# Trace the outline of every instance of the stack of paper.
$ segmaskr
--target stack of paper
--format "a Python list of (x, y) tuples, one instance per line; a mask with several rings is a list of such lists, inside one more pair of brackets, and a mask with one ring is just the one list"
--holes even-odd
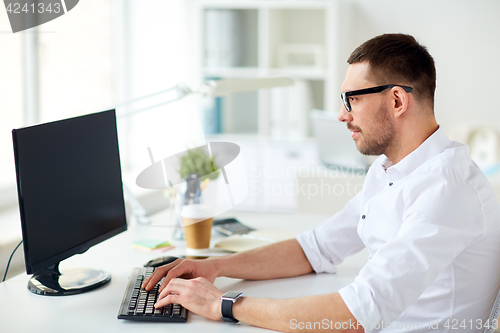
[(293, 238), (298, 234), (290, 231), (282, 230), (257, 230), (243, 235), (233, 235), (225, 238), (214, 245), (214, 247), (228, 251), (235, 252), (240, 252), (256, 248), (274, 243), (280, 241)]
[(133, 247), (143, 251), (162, 252), (174, 248), (174, 246), (168, 241), (157, 239), (144, 239), (146, 240), (142, 240), (134, 241), (132, 244)]

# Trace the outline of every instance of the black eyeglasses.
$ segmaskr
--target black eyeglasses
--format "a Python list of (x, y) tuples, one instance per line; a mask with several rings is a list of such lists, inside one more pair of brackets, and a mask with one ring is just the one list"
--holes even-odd
[(375, 93), (379, 93), (383, 91), (388, 88), (391, 88), (397, 86), (402, 88), (408, 93), (412, 92), (413, 88), (407, 86), (395, 85), (384, 85), (380, 86), (357, 90), (346, 92), (341, 93), (341, 98), (346, 109), (348, 113), (352, 110), (349, 99), (350, 96), (364, 95), (369, 94)]

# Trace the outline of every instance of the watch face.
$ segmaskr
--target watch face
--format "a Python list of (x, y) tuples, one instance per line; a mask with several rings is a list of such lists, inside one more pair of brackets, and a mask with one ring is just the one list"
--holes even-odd
[(241, 292), (231, 291), (224, 293), (222, 297), (227, 298), (231, 298), (233, 299), (242, 294)]

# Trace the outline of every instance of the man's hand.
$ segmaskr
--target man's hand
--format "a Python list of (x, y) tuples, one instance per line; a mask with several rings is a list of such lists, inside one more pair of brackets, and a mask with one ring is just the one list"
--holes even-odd
[(213, 284), (216, 277), (221, 276), (244, 279), (261, 280), (295, 276), (314, 272), (300, 245), (296, 239), (290, 239), (252, 250), (230, 255), (199, 260), (190, 260), (180, 259), (156, 269), (154, 273), (143, 283), (142, 287), (147, 290), (151, 290), (164, 276), (165, 278), (160, 287), (161, 292), (172, 279), (179, 277), (187, 279), (193, 279), (199, 277), (203, 277)]
[(224, 294), (210, 282), (206, 279), (202, 277), (198, 277), (190, 280), (180, 279), (172, 279), (159, 295), (155, 308), (159, 308), (172, 303), (180, 304), (190, 311), (197, 314), (213, 320), (221, 320), (221, 296)]
[(150, 277), (144, 281), (142, 287), (147, 290), (151, 290), (164, 276), (165, 278), (159, 289), (161, 293), (171, 280), (180, 277), (186, 279), (194, 279), (200, 277), (205, 278), (208, 282), (213, 283), (218, 274), (218, 270), (214, 260), (209, 259), (197, 260), (177, 259), (177, 260), (164, 266), (158, 267)]

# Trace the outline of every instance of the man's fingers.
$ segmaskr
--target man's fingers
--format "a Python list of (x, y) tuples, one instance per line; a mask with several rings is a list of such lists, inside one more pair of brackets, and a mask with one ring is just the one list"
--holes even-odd
[[(172, 279), (168, 285), (159, 293), (157, 302), (154, 306), (159, 307), (172, 303), (176, 303), (181, 301), (175, 300), (172, 298), (178, 299), (178, 297), (170, 297), (173, 296), (180, 296), (180, 294), (187, 292), (188, 288), (188, 284), (187, 280), (179, 279)], [(158, 306), (155, 305), (158, 304)]]
[(161, 277), (157, 279), (157, 275), (159, 274), (160, 268), (157, 268), (150, 277), (145, 280), (142, 285), (142, 288), (148, 290), (152, 289), (153, 286), (160, 280), (161, 280)]
[(161, 284), (159, 288), (159, 292), (161, 293), (169, 283), (171, 280), (176, 278), (177, 277), (175, 273), (176, 273), (175, 267), (174, 269), (170, 270), (165, 276), (165, 278)]
[(154, 305), (155, 308), (160, 308), (169, 304), (180, 304), (180, 295), (177, 295), (171, 294), (169, 295), (168, 295), (162, 299), (156, 302)]
[(170, 294), (180, 294), (185, 291), (188, 283), (186, 282), (189, 280), (179, 279), (173, 279), (161, 290), (159, 296), (158, 294), (158, 299), (162, 299)]
[(160, 286), (159, 291), (162, 292), (167, 285), (168, 285), (170, 281), (190, 272), (190, 270), (188, 267), (189, 265), (184, 264), (187, 262), (181, 262), (180, 264), (170, 269), (166, 275), (164, 280)]
[(146, 279), (141, 287), (147, 290), (151, 290), (167, 273), (171, 268), (177, 266), (176, 262), (173, 262), (166, 265), (156, 268), (152, 275), (147, 279)]
[(171, 304), (180, 304), (187, 309), (192, 312), (217, 321), (221, 317), (220, 310), (220, 298), (223, 293), (207, 280), (201, 277), (191, 279), (172, 279), (160, 294), (157, 301), (154, 306), (158, 308)]

